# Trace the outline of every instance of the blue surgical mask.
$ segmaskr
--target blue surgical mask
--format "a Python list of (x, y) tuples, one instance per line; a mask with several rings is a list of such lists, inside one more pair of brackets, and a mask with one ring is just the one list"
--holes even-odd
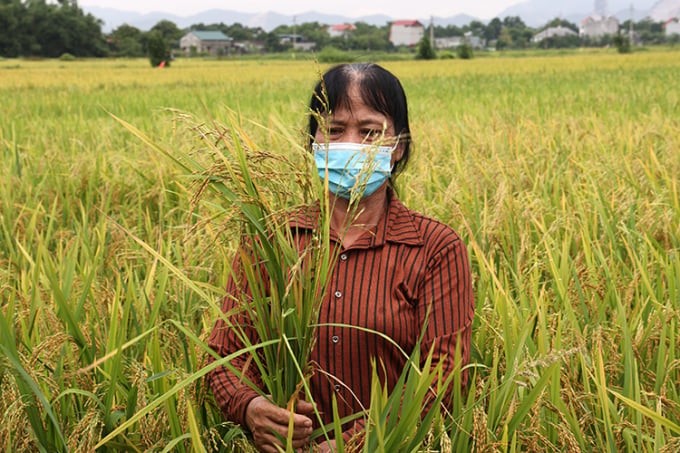
[(326, 176), (326, 169), (328, 169), (328, 179), (329, 191), (339, 197), (350, 199), (353, 193), (359, 194), (364, 197), (372, 194), (389, 179), (391, 172), (391, 158), (394, 147), (354, 143), (328, 143), (324, 144), (314, 143), (313, 148), (318, 174), (323, 180)]

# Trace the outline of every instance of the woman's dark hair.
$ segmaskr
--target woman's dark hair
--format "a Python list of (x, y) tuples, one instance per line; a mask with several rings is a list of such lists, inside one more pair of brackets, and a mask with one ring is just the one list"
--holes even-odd
[(319, 119), (339, 108), (351, 109), (351, 101), (349, 97), (350, 86), (356, 85), (363, 101), (367, 106), (391, 119), (400, 142), (403, 146), (403, 154), (401, 158), (394, 166), (392, 173), (393, 177), (400, 173), (407, 164), (410, 154), (411, 141), (406, 96), (400, 81), (391, 73), (379, 65), (371, 63), (339, 64), (328, 70), (316, 86), (310, 102), (309, 132), (311, 145), (319, 126)]

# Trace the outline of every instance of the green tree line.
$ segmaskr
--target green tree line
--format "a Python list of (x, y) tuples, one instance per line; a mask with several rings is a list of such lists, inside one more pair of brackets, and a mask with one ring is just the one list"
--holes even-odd
[(44, 0), (0, 0), (0, 55), (7, 57), (28, 56), (57, 57), (65, 53), (69, 53), (75, 56), (106, 56), (106, 41), (101, 30), (102, 22), (91, 14), (86, 14), (77, 5), (76, 1), (60, 0), (56, 3), (48, 3)]
[[(280, 52), (290, 50), (292, 43), (281, 43), (280, 35), (298, 35), (316, 44), (317, 50), (329, 47), (342, 50), (379, 51), (395, 51), (389, 40), (389, 24), (378, 26), (360, 22), (353, 23), (356, 29), (340, 37), (330, 37), (326, 24), (315, 22), (279, 26), (269, 32), (259, 27), (248, 27), (241, 24), (195, 24), (183, 30), (171, 21), (161, 20), (147, 32), (127, 24), (121, 25), (108, 34), (102, 33), (102, 21), (81, 9), (75, 0), (60, 0), (55, 3), (44, 0), (0, 0), (0, 57), (57, 57), (67, 53), (79, 57), (142, 57), (159, 48), (170, 57), (173, 48), (178, 48), (181, 36), (189, 30), (206, 30), (219, 31), (239, 42), (254, 42), (266, 52)], [(495, 18), (487, 23), (475, 20), (463, 26), (433, 26), (434, 38), (471, 35), (481, 38), (484, 43), (497, 49), (523, 49), (536, 46), (551, 48), (605, 45), (613, 42), (613, 36), (592, 41), (573, 36), (550, 38), (538, 44), (531, 42), (533, 35), (546, 28), (560, 25), (578, 31), (577, 25), (561, 19), (555, 19), (539, 28), (528, 27), (517, 15), (502, 18)], [(677, 36), (669, 38), (665, 36), (662, 24), (644, 20), (633, 24), (638, 42), (646, 44), (659, 44), (678, 41)], [(631, 24), (625, 21), (621, 28), (626, 32)]]

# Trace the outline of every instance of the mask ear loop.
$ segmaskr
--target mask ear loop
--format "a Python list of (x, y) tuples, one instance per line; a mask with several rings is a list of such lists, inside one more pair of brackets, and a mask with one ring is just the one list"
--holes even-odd
[(400, 143), (401, 137), (401, 133), (397, 135), (394, 145), (391, 147), (390, 152), (394, 152), (396, 150)]

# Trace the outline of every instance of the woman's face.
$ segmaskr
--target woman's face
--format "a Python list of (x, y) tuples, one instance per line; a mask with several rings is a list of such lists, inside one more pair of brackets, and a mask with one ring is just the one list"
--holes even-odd
[[(326, 130), (321, 124), (314, 135), (316, 143), (335, 142), (375, 144), (389, 146), (393, 146), (396, 140), (393, 120), (381, 113), (374, 110), (363, 102), (357, 86), (354, 84), (350, 86), (349, 95), (350, 109), (339, 107), (327, 119)], [(402, 145), (398, 145), (392, 155), (392, 165), (402, 157), (403, 151)]]

